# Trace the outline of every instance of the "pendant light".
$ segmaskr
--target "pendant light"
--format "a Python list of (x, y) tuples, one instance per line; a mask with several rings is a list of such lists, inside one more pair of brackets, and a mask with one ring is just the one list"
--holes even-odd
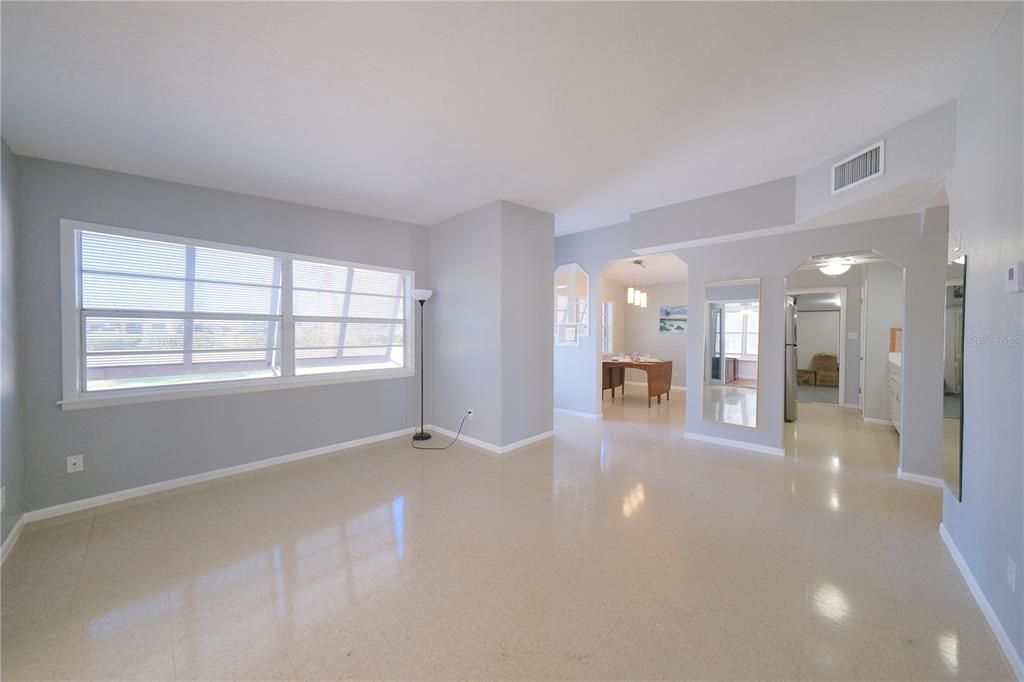
[[(646, 308), (646, 293), (641, 286), (627, 287), (627, 303), (643, 308)], [(633, 264), (639, 266), (642, 270), (646, 269), (642, 260), (637, 259), (633, 261)], [(643, 281), (646, 277), (642, 277), (641, 285)], [(646, 273), (640, 273), (643, 275)]]

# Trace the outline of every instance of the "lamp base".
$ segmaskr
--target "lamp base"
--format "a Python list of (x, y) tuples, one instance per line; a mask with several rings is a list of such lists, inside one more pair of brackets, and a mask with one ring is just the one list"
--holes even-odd
[(413, 441), (421, 441), (431, 439), (431, 434), (424, 431), (420, 431), (413, 434)]

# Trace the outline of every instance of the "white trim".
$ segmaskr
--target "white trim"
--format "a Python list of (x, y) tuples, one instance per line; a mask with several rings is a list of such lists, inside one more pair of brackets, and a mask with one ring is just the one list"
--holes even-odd
[(355, 372), (303, 377), (264, 379), (185, 385), (180, 387), (163, 387), (156, 390), (150, 389), (111, 391), (109, 395), (94, 393), (76, 399), (57, 401), (64, 411), (191, 398), (209, 397), (276, 390), (290, 389), (368, 381), (405, 378), (416, 376), (413, 369), (403, 369)]
[(560, 408), (554, 408), (554, 412), (558, 414), (592, 420), (599, 420), (603, 419), (603, 412), (596, 413), (591, 413)]
[(1018, 680), (1024, 681), (1024, 663), (1019, 655), (991, 605), (973, 575), (968, 564), (960, 552), (944, 524), (940, 522), (939, 533), (970, 591), (993, 631), (1004, 653), (1013, 672)]
[[(491, 453), (501, 455), (537, 442), (554, 436), (555, 432), (550, 430), (504, 446), (500, 446), (462, 434), (458, 436), (459, 441), (487, 451)], [(436, 425), (428, 424), (424, 428), (429, 431), (435, 431), (451, 438), (456, 438), (456, 432), (450, 430)]]
[(863, 416), (862, 420), (867, 423), (883, 425), (894, 426), (891, 420), (886, 419)]
[(696, 433), (689, 431), (684, 431), (684, 438), (735, 448), (742, 449), (775, 456), (784, 456), (785, 452), (783, 448), (769, 446), (737, 440), (711, 436)]
[(404, 436), (416, 431), (415, 426), (390, 432), (260, 460), (253, 462), (136, 487), (27, 512), (22, 517), (25, 523), (33, 522), (178, 488), (238, 474), (271, 467), (289, 462), (316, 457)]
[(0, 549), (0, 566), (5, 561), (18, 540), (23, 529), (26, 523), (25, 515), (23, 513), (18, 519), (5, 540), (4, 540)]
[[(64, 410), (132, 404), (136, 403), (367, 381), (415, 376), (417, 366), (416, 344), (421, 342), (417, 337), (411, 292), (415, 285), (415, 271), (407, 269), (365, 264), (293, 253), (197, 239), (181, 235), (139, 230), (60, 218), (61, 349), (62, 399), (57, 403)], [(278, 320), (282, 326), (282, 376), (273, 378), (163, 385), (146, 388), (85, 392), (81, 345), (83, 316), (80, 304), (81, 292), (76, 234), (80, 230), (152, 240), (163, 240), (176, 244), (214, 248), (274, 257), (281, 259), (281, 315), (261, 315), (182, 313), (158, 313), (143, 311), (122, 311), (126, 316), (141, 317), (200, 318)], [(405, 288), (402, 324), (404, 328), (404, 367), (371, 369), (308, 375), (300, 377), (294, 375), (294, 340), (290, 323), (292, 319), (291, 280), (289, 276), (294, 260), (314, 262), (402, 274)], [(90, 314), (120, 313), (115, 311), (90, 310)], [(318, 316), (297, 319), (324, 319)], [(355, 322), (359, 318), (345, 318)]]
[[(860, 185), (871, 180), (884, 175), (885, 167), (885, 140), (881, 139), (850, 155), (833, 164), (830, 171), (830, 181), (831, 197), (849, 189)], [(857, 181), (838, 189), (835, 188), (835, 169), (841, 165), (877, 147), (879, 150), (879, 171)]]
[(841, 407), (851, 409), (857, 410), (861, 410), (861, 405), (858, 403), (850, 403), (844, 402), (840, 404)]
[(897, 471), (897, 475), (899, 479), (935, 487), (943, 487), (944, 482), (939, 478), (911, 473), (903, 471), (901, 467), (898, 467)]

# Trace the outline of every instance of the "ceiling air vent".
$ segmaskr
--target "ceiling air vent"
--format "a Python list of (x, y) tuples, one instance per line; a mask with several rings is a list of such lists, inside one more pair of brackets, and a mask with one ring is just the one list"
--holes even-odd
[(835, 194), (865, 182), (875, 177), (882, 175), (884, 171), (884, 140), (883, 140), (833, 165), (832, 170), (832, 181), (831, 194)]

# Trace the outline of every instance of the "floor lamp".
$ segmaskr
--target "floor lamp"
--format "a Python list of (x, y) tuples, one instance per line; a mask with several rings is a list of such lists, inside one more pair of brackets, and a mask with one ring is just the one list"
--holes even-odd
[(419, 301), (420, 307), (420, 333), (419, 337), (420, 347), (420, 365), (419, 370), (421, 378), (421, 423), (419, 431), (413, 435), (413, 441), (419, 441), (427, 440), (431, 438), (431, 434), (426, 432), (424, 426), (424, 376), (425, 372), (424, 355), (423, 310), (425, 302), (430, 299), (433, 293), (432, 289), (414, 289), (412, 293), (415, 300)]

